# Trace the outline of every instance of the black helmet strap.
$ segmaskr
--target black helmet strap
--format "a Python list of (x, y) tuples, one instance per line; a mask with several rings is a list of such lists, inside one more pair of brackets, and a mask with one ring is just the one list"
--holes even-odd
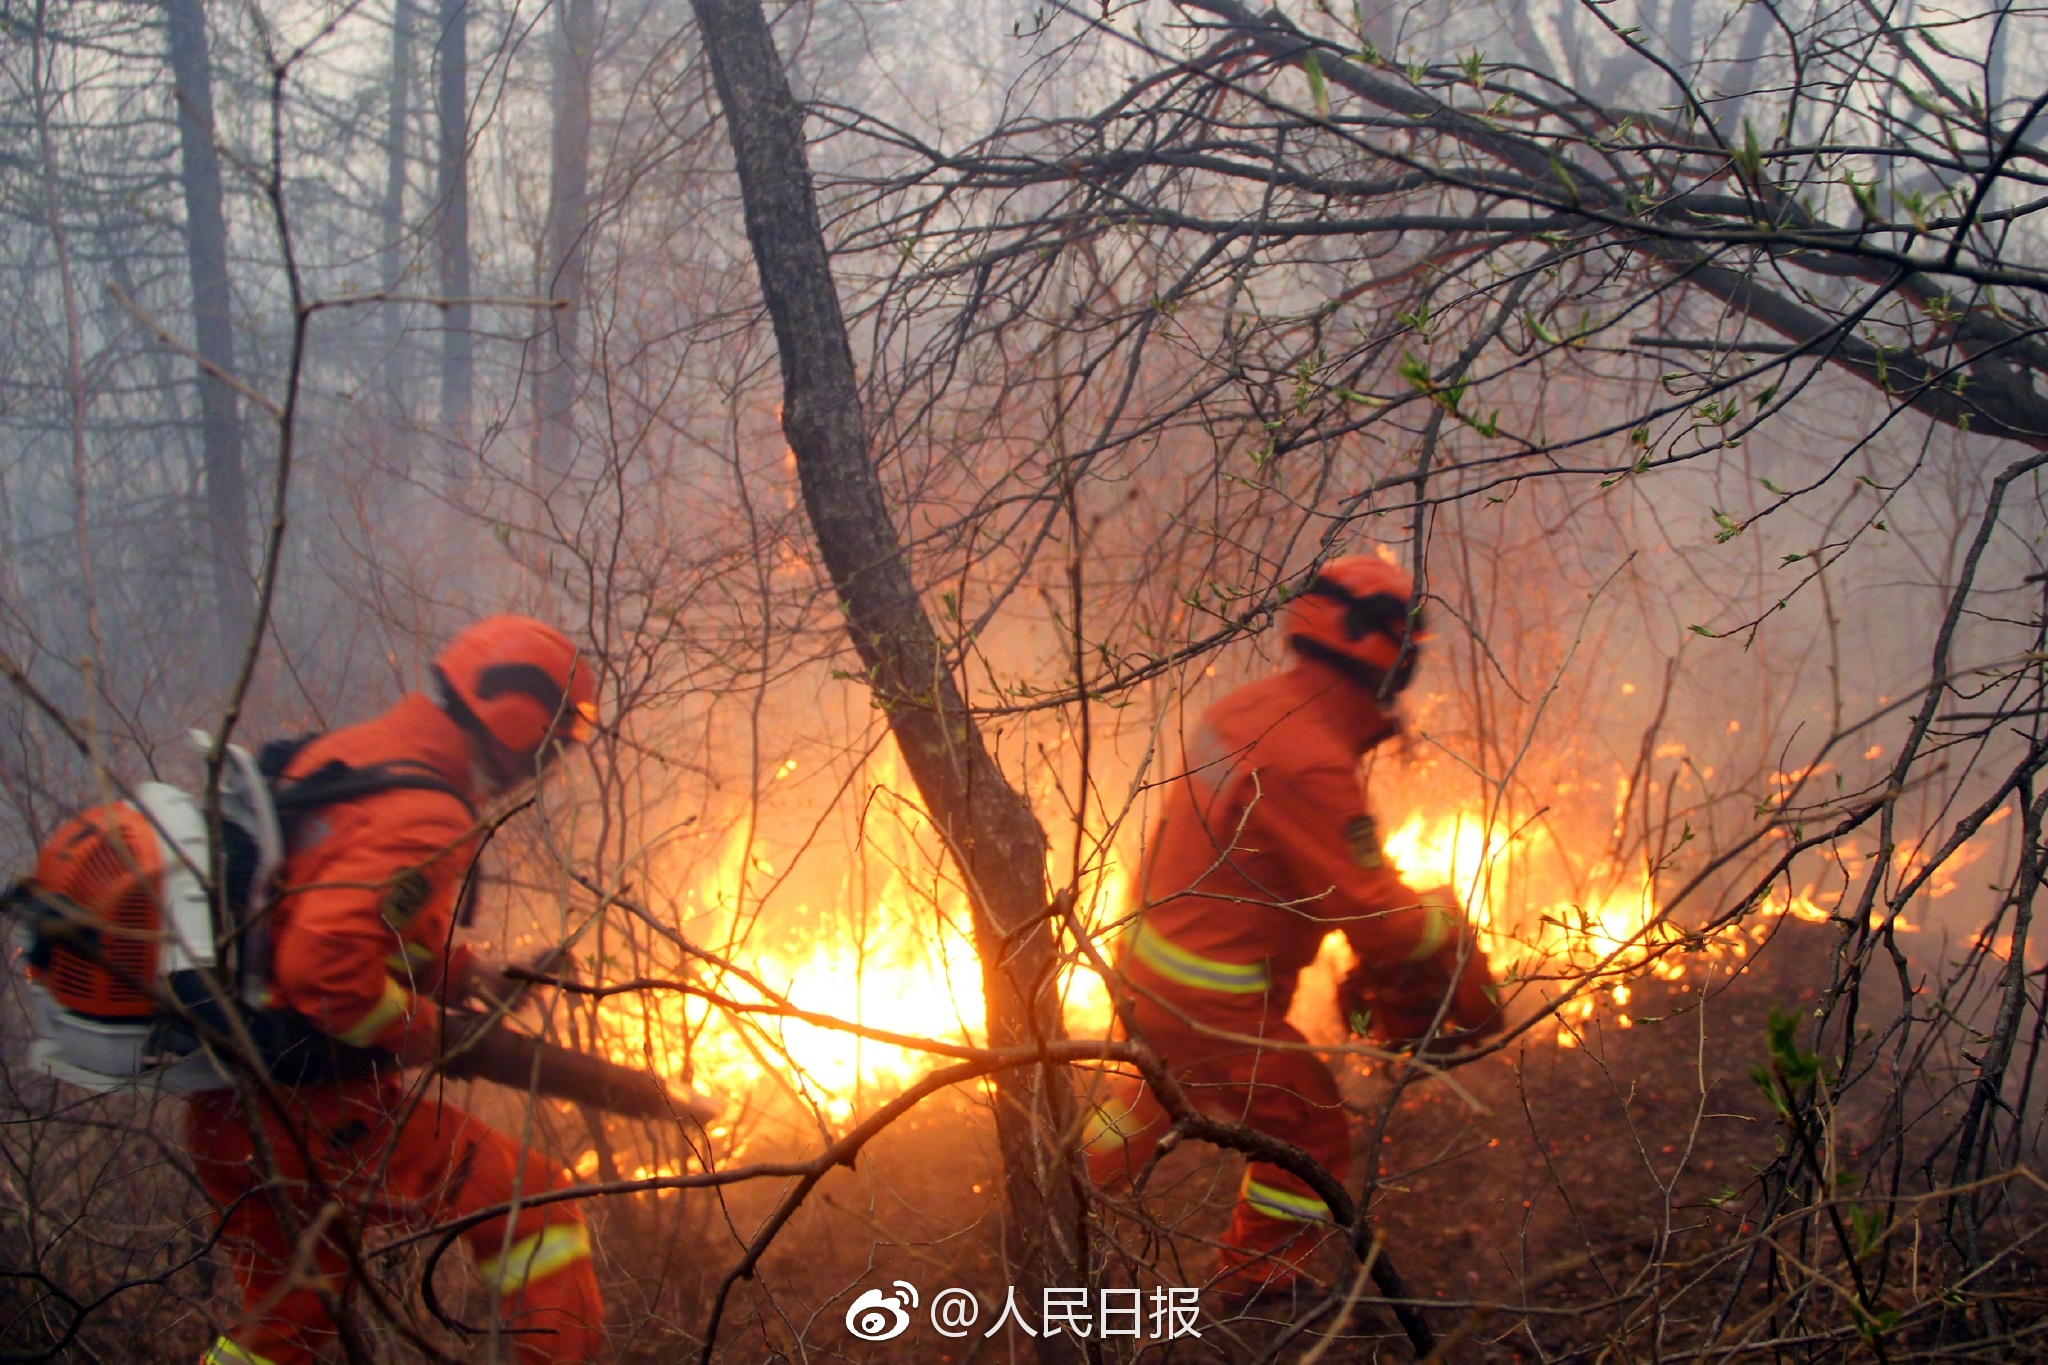
[(1337, 667), (1384, 701), (1408, 687), (1413, 675), (1418, 637), (1425, 628), (1420, 604), (1385, 591), (1359, 595), (1318, 574), (1302, 595), (1330, 598), (1344, 605), (1343, 628), (1347, 637), (1355, 642), (1378, 633), (1398, 644), (1398, 655), (1393, 669), (1382, 670), (1311, 639), (1295, 635), (1289, 641), (1298, 653)]
[(439, 707), (462, 729), (474, 739), (490, 743), (497, 743), (482, 722), (437, 664), (430, 668), (434, 687), (433, 698)]

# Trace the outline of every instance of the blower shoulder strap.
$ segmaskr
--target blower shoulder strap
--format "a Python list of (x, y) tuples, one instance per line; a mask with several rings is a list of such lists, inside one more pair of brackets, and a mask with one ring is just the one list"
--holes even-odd
[(280, 818), (288, 822), (319, 808), (393, 790), (419, 790), (440, 792), (458, 801), (473, 820), (478, 811), (465, 793), (421, 761), (407, 760), (356, 766), (335, 758), (301, 777), (287, 781), (273, 778), (273, 799)]
[(320, 738), (323, 732), (311, 731), (294, 736), (282, 737), (264, 742), (258, 750), (256, 765), (262, 777), (274, 787), (283, 781), (285, 773), (291, 764), (308, 745)]
[[(473, 823), (477, 818), (476, 808), (464, 793), (422, 761), (404, 760), (357, 766), (336, 758), (299, 777), (288, 779), (283, 775), (319, 734), (308, 734), (264, 744), (257, 762), (280, 834), (287, 839), (299, 823), (322, 808), (393, 790), (436, 791), (459, 801)], [(244, 925), (242, 983), (245, 1000), (259, 1008), (267, 995), (270, 959), (270, 926), (260, 915)], [(474, 882), (471, 878), (456, 915), (465, 926), (473, 914)]]

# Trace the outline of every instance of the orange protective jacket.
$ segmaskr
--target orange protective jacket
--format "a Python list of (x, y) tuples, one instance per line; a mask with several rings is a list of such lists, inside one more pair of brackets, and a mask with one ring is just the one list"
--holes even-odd
[(1371, 967), (1426, 959), (1441, 950), (1459, 926), (1456, 907), (1410, 890), (1385, 855), (1358, 773), (1361, 755), (1395, 732), (1396, 723), (1358, 683), (1321, 661), (1300, 658), (1290, 670), (1232, 691), (1208, 710), (1187, 743), (1184, 771), (1169, 787), (1143, 870), (1144, 914), (1125, 942), (1124, 962), (1134, 984), (1170, 998), (1188, 1013), (1214, 1020), (1257, 1014), (1273, 1019), (1286, 1013), (1298, 977), (1331, 929), (1342, 929), (1362, 964)]
[[(469, 950), (451, 943), (455, 908), (477, 847), (476, 821), (461, 797), (438, 790), (393, 789), (316, 809), (293, 827), (274, 916), (270, 1003), (297, 1011), (324, 1033), (346, 1044), (390, 1051), (410, 1062), (428, 1061), (440, 1047), (440, 1008), (433, 996), (454, 974)], [(465, 796), (475, 791), (468, 741), (456, 724), (426, 697), (414, 693), (375, 719), (317, 737), (291, 760), (285, 778), (303, 777), (336, 759), (352, 766), (395, 763), (421, 766)]]

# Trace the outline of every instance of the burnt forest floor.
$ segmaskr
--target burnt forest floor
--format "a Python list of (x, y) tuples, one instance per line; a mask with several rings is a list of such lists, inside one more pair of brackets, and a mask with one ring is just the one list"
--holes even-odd
[[(1756, 1171), (1773, 1160), (1783, 1131), (1750, 1074), (1766, 1057), (1766, 1022), (1772, 1010), (1810, 1010), (1825, 982), (1832, 929), (1782, 921), (1772, 944), (1743, 963), (1696, 964), (1678, 983), (1633, 982), (1625, 1006), (1606, 1001), (1567, 1048), (1547, 1023), (1497, 1054), (1455, 1069), (1457, 1088), (1433, 1078), (1394, 1093), (1386, 1066), (1344, 1059), (1338, 1069), (1355, 1117), (1354, 1192), (1375, 1158), (1374, 1230), (1456, 1362), (1689, 1360), (1722, 1311), (1760, 1199)], [(1000, 1172), (986, 1092), (968, 1086), (926, 1101), (816, 1188), (726, 1303), (710, 1358), (719, 1364), (914, 1361), (930, 1365), (1036, 1361), (1039, 1345), (1012, 1320), (988, 1335), (1006, 1301)], [(1098, 1284), (1071, 1289), (1143, 1294), (1136, 1335), (1092, 1335), (1080, 1360), (1210, 1363), (1412, 1361), (1416, 1355), (1372, 1296), (1341, 1315), (1334, 1300), (1359, 1280), (1338, 1247), (1324, 1247), (1314, 1269), (1333, 1290), (1235, 1316), (1203, 1287), (1243, 1171), (1242, 1159), (1193, 1142), (1170, 1154), (1150, 1177), (1142, 1204), (1099, 1203), (1089, 1225)], [(623, 1365), (698, 1361), (716, 1288), (790, 1184), (765, 1179), (725, 1189), (591, 1200), (615, 1359)], [(185, 1228), (196, 1255), (166, 1279), (144, 1281), (101, 1313), (67, 1352), (74, 1359), (191, 1360), (239, 1307), (220, 1252), (200, 1246), (210, 1221), (194, 1211)], [(387, 1287), (445, 1359), (513, 1360), (510, 1341), (455, 1332), (428, 1316), (418, 1292), (422, 1248), (371, 1257)], [(919, 1297), (904, 1331), (885, 1342), (862, 1341), (848, 1329), (848, 1310), (866, 1293), (900, 1294), (899, 1280)], [(488, 1317), (471, 1267), (450, 1255), (435, 1274), (441, 1301), (474, 1324)], [(1152, 1292), (1168, 1284), (1198, 1291), (1197, 1335), (1169, 1336), (1152, 1314)], [(802, 1160), (818, 1149), (818, 1133), (799, 1125), (720, 1164)], [(537, 1115), (533, 1136), (567, 1163), (589, 1142), (573, 1114)], [(973, 1295), (977, 1320), (962, 1336), (943, 1335), (931, 1317), (932, 1301), (948, 1288)], [(516, 1134), (522, 1111), (479, 1087), (449, 1096)], [(1774, 1323), (1760, 1267), (1750, 1273), (1730, 1321)], [(1690, 1288), (1650, 1296), (1641, 1272), (1652, 1262), (1695, 1267)], [(1825, 1360), (1858, 1356), (1854, 1339), (1800, 1347), (1784, 1359)], [(378, 1330), (373, 1359), (429, 1358), (387, 1329)], [(614, 1132), (621, 1172), (636, 1175), (637, 1158), (634, 1128)], [(1836, 1131), (1845, 1154), (1861, 1139), (1848, 1103)], [(1043, 1327), (1040, 1305), (1019, 1291), (1017, 1306), (1031, 1327)], [(2034, 1283), (2023, 1250), (2006, 1263), (2024, 1286)], [(1936, 1117), (1953, 1082), (1928, 1085)], [(1877, 1073), (1864, 1082), (1874, 1095), (1893, 1083)], [(1836, 1253), (1825, 1237), (1811, 1250), (1824, 1261)], [(1960, 1358), (2016, 1359), (2014, 1349)], [(1908, 1283), (1903, 1250), (1893, 1293)]]
[[(1455, 1336), (1451, 1359), (1507, 1361), (1608, 1357), (1654, 1359), (1661, 1349), (1641, 1323), (1652, 1319), (1673, 1342), (1701, 1338), (1721, 1310), (1736, 1258), (1726, 1257), (1682, 1294), (1666, 1290), (1651, 1313), (1637, 1278), (1647, 1263), (1706, 1263), (1751, 1232), (1759, 1169), (1773, 1160), (1782, 1131), (1750, 1073), (1765, 1057), (1769, 1012), (1811, 1009), (1825, 980), (1830, 931), (1787, 922), (1768, 949), (1745, 963), (1696, 968), (1681, 982), (1636, 981), (1625, 1009), (1607, 1004), (1584, 1024), (1579, 1046), (1560, 1047), (1549, 1024), (1504, 1051), (1454, 1071), (1469, 1100), (1438, 1079), (1407, 1086), (1378, 1130), (1391, 1087), (1385, 1070), (1348, 1059), (1340, 1066), (1359, 1151), (1350, 1185), (1359, 1188), (1370, 1144), (1379, 1150), (1374, 1227), (1437, 1331)], [(913, 1360), (941, 1365), (1032, 1359), (1036, 1344), (1012, 1323), (985, 1337), (1005, 1301), (997, 1156), (986, 1112), (973, 1096), (931, 1102), (879, 1140), (853, 1169), (830, 1176), (727, 1305), (716, 1354), (721, 1361)], [(1290, 1326), (1319, 1295), (1227, 1317), (1215, 1296), (1203, 1296), (1197, 1337), (1155, 1333), (1149, 1295), (1161, 1283), (1201, 1286), (1244, 1167), (1239, 1158), (1194, 1143), (1168, 1157), (1149, 1180), (1143, 1207), (1104, 1206), (1094, 1228), (1106, 1286), (1137, 1287), (1147, 1296), (1140, 1336), (1092, 1340), (1090, 1356), (1106, 1361), (1225, 1361), (1414, 1359), (1385, 1310), (1361, 1304), (1326, 1341), (1338, 1315), (1327, 1307), (1310, 1332)], [(621, 1283), (617, 1317), (640, 1323), (622, 1357), (666, 1361), (699, 1344), (707, 1297), (769, 1205), (770, 1191), (755, 1188), (673, 1209), (637, 1311), (633, 1285)], [(844, 1317), (859, 1294), (913, 1285), (921, 1302), (904, 1333), (882, 1344), (857, 1340)], [(974, 1294), (981, 1314), (965, 1337), (941, 1336), (928, 1316), (933, 1296), (952, 1286)], [(1315, 1263), (1324, 1282), (1342, 1290), (1354, 1280), (1349, 1262), (1332, 1246)], [(1616, 1341), (1620, 1299), (1634, 1304), (1637, 1326), (1625, 1345)], [(1756, 1273), (1735, 1313), (1737, 1322), (1764, 1303)]]

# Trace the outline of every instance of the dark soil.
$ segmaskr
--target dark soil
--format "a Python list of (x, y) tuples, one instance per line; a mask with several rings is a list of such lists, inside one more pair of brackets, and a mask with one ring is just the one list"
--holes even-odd
[[(1386, 1068), (1343, 1064), (1359, 1148), (1351, 1185), (1357, 1190), (1369, 1155), (1377, 1155), (1376, 1229), (1436, 1332), (1458, 1335), (1457, 1360), (1537, 1360), (1596, 1343), (1619, 1320), (1602, 1306), (1632, 1294), (1631, 1280), (1654, 1255), (1665, 1264), (1710, 1256), (1747, 1232), (1756, 1170), (1773, 1157), (1780, 1130), (1749, 1073), (1765, 1056), (1764, 1025), (1770, 1009), (1811, 1005), (1824, 978), (1827, 934), (1791, 925), (1770, 950), (1731, 975), (1726, 963), (1677, 983), (1634, 982), (1626, 1009), (1605, 1005), (1585, 1026), (1580, 1047), (1560, 1047), (1547, 1024), (1504, 1052), (1454, 1071), (1469, 1100), (1438, 1079), (1406, 1085), (1380, 1125), (1394, 1084)], [(876, 1143), (855, 1169), (828, 1178), (764, 1261), (758, 1280), (737, 1286), (718, 1337), (720, 1360), (834, 1359), (963, 1362), (1028, 1359), (1035, 1343), (1012, 1323), (984, 1338), (1005, 1301), (996, 1160), (988, 1117), (970, 1097), (934, 1102)], [(1146, 1294), (1142, 1336), (1090, 1340), (1102, 1360), (1293, 1360), (1315, 1347), (1336, 1316), (1326, 1309), (1315, 1332), (1288, 1330), (1318, 1296), (1307, 1295), (1225, 1319), (1221, 1303), (1203, 1298), (1198, 1337), (1161, 1340), (1152, 1330), (1150, 1294), (1160, 1283), (1200, 1286), (1239, 1183), (1241, 1159), (1194, 1145), (1167, 1158), (1148, 1183), (1142, 1208), (1105, 1208), (1093, 1235), (1110, 1239), (1104, 1285), (1138, 1287)], [(696, 1335), (707, 1295), (767, 1207), (766, 1190), (748, 1189), (718, 1208), (707, 1199), (663, 1211), (666, 1288), (644, 1306), (692, 1307), (665, 1324), (647, 1321), (643, 1359), (675, 1359), (677, 1329)], [(883, 1344), (859, 1341), (843, 1319), (857, 1296), (900, 1280), (917, 1287), (920, 1305), (903, 1334)], [(1322, 1360), (1413, 1359), (1383, 1307), (1355, 1309)], [(1726, 1271), (1659, 1305), (1670, 1334), (1693, 1337), (1723, 1308)], [(932, 1296), (952, 1285), (972, 1291), (982, 1311), (969, 1336), (946, 1339), (928, 1317)], [(1325, 1282), (1342, 1290), (1354, 1280), (1350, 1261), (1332, 1245), (1317, 1263)], [(1041, 1315), (1018, 1298), (1034, 1327)]]

